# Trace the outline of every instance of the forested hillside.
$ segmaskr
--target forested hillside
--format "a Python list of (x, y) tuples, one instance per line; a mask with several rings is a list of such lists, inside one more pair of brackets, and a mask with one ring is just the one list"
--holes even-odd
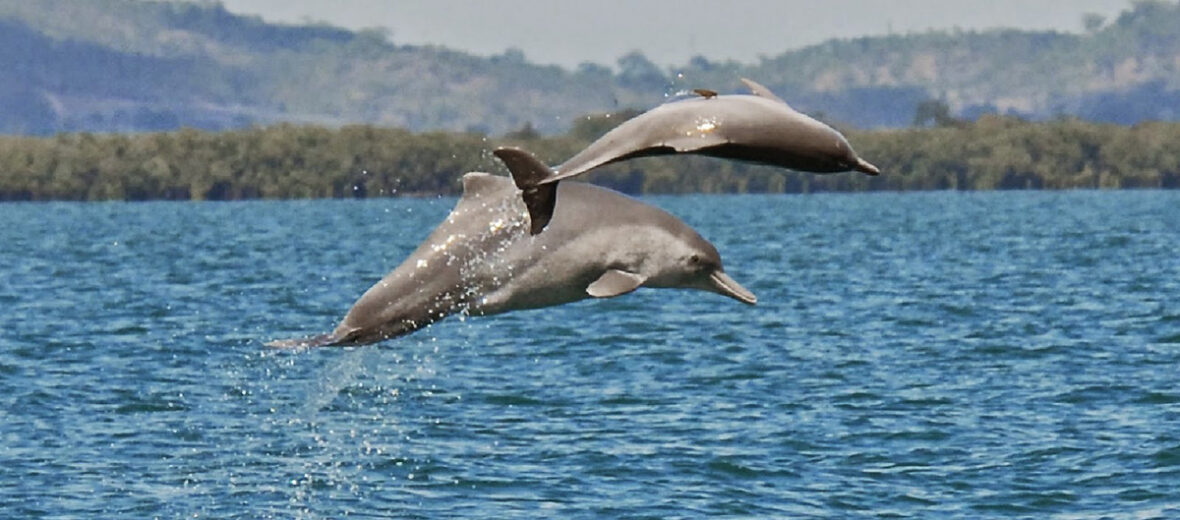
[(285, 26), (231, 13), (216, 2), (160, 2), (129, 0), (0, 0), (0, 133), (45, 135), (65, 131), (155, 131), (181, 128), (226, 129), (281, 122), (339, 125), (358, 123), (422, 130), (469, 131), (497, 135), (527, 126), (546, 134), (562, 134), (580, 114), (655, 106), (670, 92), (706, 86), (724, 92), (737, 91), (739, 75), (766, 83), (801, 110), (859, 128), (909, 126), (917, 107), (928, 100), (941, 100), (954, 115), (971, 119), (986, 113), (1016, 114), (1036, 120), (1071, 115), (1088, 120), (1128, 124), (1143, 120), (1180, 118), (1180, 2), (1140, 0), (1113, 21), (1087, 16), (1084, 33), (1004, 31), (930, 32), (832, 41), (767, 57), (756, 63), (716, 62), (705, 56), (669, 67), (654, 64), (639, 51), (619, 58), (615, 64), (584, 64), (575, 70), (533, 64), (518, 50), (484, 58), (442, 48), (402, 45), (379, 31), (354, 32), (327, 26)]

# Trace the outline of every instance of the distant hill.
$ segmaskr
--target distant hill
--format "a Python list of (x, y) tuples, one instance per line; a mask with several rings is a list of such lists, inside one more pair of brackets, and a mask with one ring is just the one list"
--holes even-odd
[(525, 128), (548, 134), (564, 132), (583, 114), (652, 107), (673, 91), (701, 86), (736, 92), (739, 75), (765, 82), (800, 109), (839, 123), (862, 127), (910, 126), (919, 107), (934, 100), (954, 116), (972, 119), (984, 113), (1014, 114), (1035, 119), (1072, 115), (1103, 122), (1130, 123), (1149, 119), (1180, 120), (1180, 2), (1140, 1), (1110, 22), (1090, 17), (1085, 34), (1004, 30), (973, 32), (933, 32), (831, 41), (766, 58), (757, 63), (715, 62), (701, 56), (674, 70), (661, 69), (638, 52), (621, 57), (613, 68), (588, 63), (574, 70), (532, 64), (517, 50), (486, 58), (438, 47), (398, 45), (376, 30), (356, 32), (323, 25), (296, 26), (269, 24), (256, 17), (235, 15), (216, 2), (155, 2), (132, 0), (0, 0), (0, 133), (45, 135), (65, 131), (147, 131), (179, 128), (223, 129), (281, 122), (328, 124), (366, 123), (417, 130), (446, 130), (498, 134)]

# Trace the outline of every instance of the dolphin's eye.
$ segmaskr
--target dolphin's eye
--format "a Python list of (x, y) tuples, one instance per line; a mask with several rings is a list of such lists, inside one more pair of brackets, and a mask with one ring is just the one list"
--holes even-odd
[(692, 254), (688, 259), (690, 268), (694, 271), (703, 271), (709, 269), (712, 262), (698, 254)]

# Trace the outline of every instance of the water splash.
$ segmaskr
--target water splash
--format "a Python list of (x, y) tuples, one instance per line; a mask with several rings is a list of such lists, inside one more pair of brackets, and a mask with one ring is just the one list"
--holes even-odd
[(312, 383), (312, 387), (308, 389), (305, 400), (298, 415), (306, 423), (314, 422), (317, 414), (337, 398), (341, 390), (352, 384), (363, 370), (364, 363), (374, 355), (374, 350), (365, 348), (347, 348), (348, 351), (331, 361), (331, 365), (327, 367), (318, 380)]

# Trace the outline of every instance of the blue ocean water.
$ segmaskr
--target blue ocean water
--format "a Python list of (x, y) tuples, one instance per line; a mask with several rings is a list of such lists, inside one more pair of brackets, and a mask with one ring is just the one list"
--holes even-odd
[(615, 299), (482, 318), (450, 319), (410, 336), (366, 348), (273, 351), (263, 341), (328, 331), (365, 289), (398, 263), (452, 207), (450, 199), (207, 203), (68, 203), (0, 205), (0, 518), (715, 518), (1180, 517), (1180, 191), (1044, 192), (702, 196), (648, 199), (683, 218), (719, 247), (729, 273), (760, 297), (754, 308), (706, 292), (646, 290)]

